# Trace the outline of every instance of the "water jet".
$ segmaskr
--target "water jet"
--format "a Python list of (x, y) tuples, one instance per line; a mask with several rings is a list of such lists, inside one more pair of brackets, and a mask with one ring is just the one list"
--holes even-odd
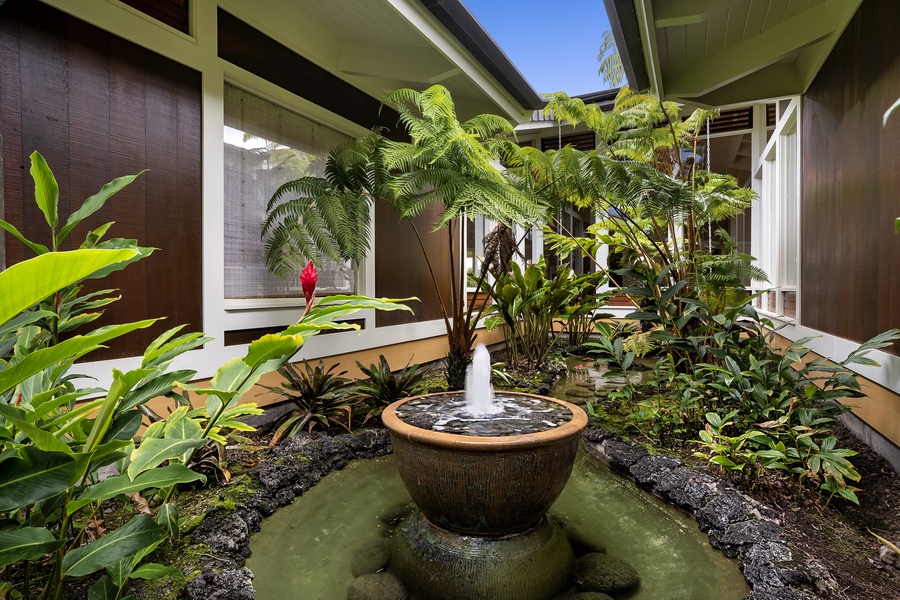
[[(472, 398), (469, 391), (463, 412), (451, 408), (461, 400), (457, 393), (439, 393), (403, 399), (387, 407), (381, 417), (391, 434), (395, 463), (406, 488), (419, 510), (401, 526), (401, 535), (397, 536), (391, 564), (412, 591), (437, 600), (462, 600), (468, 598), (544, 600), (567, 588), (574, 555), (564, 533), (545, 515), (564, 488), (571, 472), (588, 416), (579, 407), (557, 399), (521, 393), (505, 393), (497, 399)], [(486, 434), (465, 434), (434, 430), (432, 426), (418, 426), (422, 421), (445, 423), (449, 414), (464, 424), (477, 420)], [(483, 361), (487, 351), (481, 345), (472, 373), (483, 380), (473, 386), (484, 396), (491, 392)], [(522, 425), (519, 429), (500, 426), (500, 434), (491, 427), (506, 420)]]

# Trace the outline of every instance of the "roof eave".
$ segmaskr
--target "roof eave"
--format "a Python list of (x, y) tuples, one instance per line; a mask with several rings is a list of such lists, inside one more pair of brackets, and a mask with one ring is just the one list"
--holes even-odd
[(459, 0), (420, 0), (421, 4), (433, 15), (522, 107), (528, 110), (536, 110), (542, 108), (546, 103), (536, 92), (476, 19)]

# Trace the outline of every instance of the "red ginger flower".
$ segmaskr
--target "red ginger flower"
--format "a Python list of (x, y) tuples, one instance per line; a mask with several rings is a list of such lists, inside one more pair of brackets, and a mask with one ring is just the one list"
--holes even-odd
[(317, 279), (318, 277), (317, 271), (312, 260), (309, 260), (306, 266), (301, 273), (299, 278), (307, 305), (311, 304), (314, 298)]

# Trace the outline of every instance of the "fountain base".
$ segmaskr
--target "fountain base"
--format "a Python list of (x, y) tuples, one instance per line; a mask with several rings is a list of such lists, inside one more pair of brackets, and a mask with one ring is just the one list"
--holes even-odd
[(569, 587), (574, 556), (571, 546), (560, 527), (545, 517), (535, 526), (520, 533), (501, 536), (486, 536), (464, 535), (448, 531), (433, 524), (419, 511), (402, 522), (394, 537), (390, 569), (404, 581), (412, 596), (438, 600), (470, 600), (474, 598), (490, 598), (494, 600), (547, 600)]

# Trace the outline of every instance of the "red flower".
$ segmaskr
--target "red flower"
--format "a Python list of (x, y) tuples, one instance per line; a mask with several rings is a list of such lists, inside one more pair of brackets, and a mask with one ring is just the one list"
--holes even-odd
[(315, 290), (318, 274), (312, 260), (309, 260), (306, 266), (301, 273), (299, 278), (307, 305), (311, 303), (315, 295)]

